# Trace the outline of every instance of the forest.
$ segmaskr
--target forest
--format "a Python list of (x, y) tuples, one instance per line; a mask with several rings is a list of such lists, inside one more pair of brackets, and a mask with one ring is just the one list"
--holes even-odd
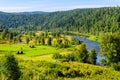
[(77, 9), (68, 11), (64, 11), (54, 12), (44, 13), (40, 14), (40, 13), (33, 14), (25, 13), (27, 14), (15, 13), (8, 13), (0, 12), (0, 24), (8, 28), (16, 28), (20, 30), (42, 30), (53, 31), (62, 30), (69, 31), (73, 31), (81, 33), (88, 33), (92, 34), (97, 35), (101, 32), (101, 33), (106, 32), (112, 32), (112, 33), (116, 32), (120, 32), (120, 10), (119, 12), (120, 7), (106, 7), (104, 8), (99, 8), (81, 9)]
[[(102, 8), (91, 8), (77, 9), (65, 11), (49, 12), (32, 12), (14, 13), (10, 13), (0, 12), (0, 80), (65, 80), (101, 80), (109, 80), (107, 79), (114, 80), (119, 80), (120, 78), (120, 22), (120, 7), (104, 7)], [(100, 48), (100, 52), (99, 53), (94, 49), (89, 50), (87, 44), (83, 41), (74, 37), (76, 35), (82, 37), (86, 40), (86, 39), (91, 40), (98, 43)], [(98, 63), (97, 62), (98, 55), (102, 56)], [(91, 38), (92, 35), (92, 39)]]

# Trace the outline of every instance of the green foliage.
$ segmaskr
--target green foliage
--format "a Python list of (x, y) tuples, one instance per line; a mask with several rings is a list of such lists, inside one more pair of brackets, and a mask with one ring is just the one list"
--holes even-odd
[(67, 11), (60, 12), (56, 12), (44, 14), (32, 14), (34, 15), (28, 14), (17, 14), (19, 15), (14, 14), (10, 14), (4, 13), (6, 15), (0, 15), (0, 22), (3, 26), (5, 26), (9, 28), (16, 28), (22, 31), (22, 30), (26, 31), (41, 30), (51, 31), (55, 32), (59, 31), (63, 32), (63, 30), (66, 31), (71, 31), (85, 33), (89, 33), (95, 35), (99, 35), (100, 32), (110, 32), (114, 33), (115, 32), (119, 32), (120, 30), (119, 25), (120, 27), (120, 10), (119, 12), (120, 7), (107, 7), (105, 8), (98, 8), (82, 9), (78, 9)]
[(120, 62), (118, 63), (112, 63), (111, 66), (112, 68), (118, 71), (120, 71)]
[(100, 43), (101, 49), (101, 55), (105, 57), (106, 63), (107, 64), (109, 65), (113, 63), (117, 63), (120, 62), (120, 33), (115, 33), (113, 34), (108, 33), (101, 35), (101, 45)]
[(95, 51), (95, 49), (93, 49), (89, 52), (88, 57), (88, 62), (91, 64), (96, 64), (97, 55)]
[(51, 46), (52, 44), (52, 39), (53, 38), (49, 37), (47, 43), (47, 44)]
[(9, 40), (12, 40), (13, 38), (13, 33), (9, 33), (8, 37), (9, 35)]
[(103, 58), (98, 61), (100, 61), (100, 65), (103, 66), (107, 66), (108, 65), (105, 58)]
[(53, 54), (52, 58), (55, 59), (61, 59), (62, 57), (62, 55), (58, 53), (54, 53), (56, 54)]
[(41, 44), (44, 45), (45, 45), (45, 39), (43, 37), (41, 40)]
[(76, 50), (77, 55), (76, 53), (77, 57), (76, 55), (76, 60), (82, 62), (86, 63), (87, 62), (88, 54), (87, 47), (85, 43), (81, 43), (83, 44), (77, 46), (77, 52)]
[(67, 48), (71, 45), (69, 45), (69, 40), (65, 39), (64, 38), (64, 43), (62, 45), (63, 48)]
[(69, 45), (69, 41), (67, 39), (63, 39), (63, 40), (58, 38), (57, 41), (56, 47), (57, 46), (59, 48), (67, 48), (71, 45)]
[(9, 33), (8, 30), (9, 29), (4, 29), (2, 33), (2, 39), (5, 39), (8, 33)]
[(76, 62), (53, 62), (37, 61), (21, 61), (20, 64), (22, 72), (23, 75), (21, 76), (20, 80), (54, 80), (58, 79), (56, 80), (62, 80), (60, 79), (65, 80), (63, 79), (70, 80), (75, 80), (73, 79), (82, 80), (80, 79), (85, 80), (95, 80), (93, 79), (98, 80), (100, 80), (117, 79), (119, 80), (120, 78), (120, 72), (114, 70), (110, 68), (106, 68), (104, 67), (98, 66), (87, 64), (80, 63)]
[(11, 40), (16, 39), (16, 41), (21, 42), (21, 38), (22, 36), (20, 31), (15, 31), (17, 30), (13, 31), (15, 30), (11, 30), (5, 27), (4, 29), (3, 27), (2, 35), (2, 39), (5, 40)]
[(67, 61), (75, 61), (75, 60), (77, 56), (73, 53), (70, 53), (65, 56), (65, 57)]
[(26, 44), (29, 44), (30, 40), (30, 38), (28, 37), (26, 37)]
[(73, 45), (77, 45), (81, 44), (80, 40), (78, 40), (73, 37), (72, 36), (71, 44)]
[(57, 53), (53, 55), (53, 59), (57, 59), (67, 61), (74, 61), (81, 62), (85, 63), (96, 64), (96, 62), (97, 56), (95, 51), (93, 48), (88, 54), (87, 47), (85, 44), (86, 43), (82, 43), (79, 45), (77, 45), (76, 49), (74, 49), (69, 53), (65, 55), (60, 55), (62, 54)]
[(6, 28), (2, 25), (0, 25), (0, 32), (4, 32), (2, 31)]
[(21, 73), (19, 69), (18, 63), (14, 56), (15, 55), (8, 54), (10, 55), (5, 55), (1, 60), (1, 64), (0, 62), (1, 66), (0, 65), (1, 69), (1, 75), (5, 76), (6, 80), (18, 80), (20, 77)]

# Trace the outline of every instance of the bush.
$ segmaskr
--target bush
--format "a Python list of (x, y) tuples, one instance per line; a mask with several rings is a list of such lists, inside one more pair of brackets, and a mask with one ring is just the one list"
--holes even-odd
[(1, 60), (1, 71), (2, 75), (4, 75), (7, 80), (18, 80), (20, 77), (21, 73), (19, 69), (18, 63), (14, 56), (15, 55), (8, 54), (10, 55), (5, 55)]
[(75, 54), (74, 53), (70, 53), (66, 55), (66, 59), (69, 61), (75, 61)]
[(24, 52), (22, 51), (18, 51), (17, 54), (24, 54)]
[(95, 49), (93, 49), (89, 52), (88, 57), (88, 63), (92, 64), (96, 64), (97, 55), (95, 51)]
[(30, 45), (29, 48), (35, 48), (35, 46), (34, 45)]
[(115, 70), (120, 71), (120, 61), (119, 63), (115, 63), (111, 64), (111, 67)]
[(57, 53), (53, 54), (53, 57), (51, 58), (56, 59), (61, 59), (62, 57), (63, 56), (59, 53)]
[(51, 46), (52, 44), (52, 38), (49, 37), (47, 43), (47, 44)]

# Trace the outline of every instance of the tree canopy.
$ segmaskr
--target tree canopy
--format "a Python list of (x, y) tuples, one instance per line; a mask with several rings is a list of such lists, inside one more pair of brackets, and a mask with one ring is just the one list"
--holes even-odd
[(110, 32), (114, 33), (115, 32), (119, 32), (120, 30), (120, 7), (107, 7), (103, 8), (96, 8), (82, 9), (78, 9), (66, 11), (54, 12), (49, 13), (45, 14), (22, 14), (4, 13), (0, 13), (0, 24), (7, 27), (12, 28), (16, 28), (22, 30), (49, 30), (53, 31), (58, 30), (64, 31), (62, 30), (71, 31), (77, 31), (83, 33), (89, 33), (97, 35), (98, 34), (101, 32)]

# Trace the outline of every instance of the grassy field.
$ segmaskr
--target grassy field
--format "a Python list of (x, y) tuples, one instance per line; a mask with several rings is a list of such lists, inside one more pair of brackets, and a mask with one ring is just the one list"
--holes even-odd
[[(35, 48), (30, 48), (29, 45), (25, 44), (19, 44), (11, 45), (5, 44), (1, 44), (0, 47), (0, 56), (1, 56), (5, 54), (10, 53), (15, 55), (19, 58), (26, 60), (48, 60), (46, 61), (52, 60), (52, 54), (57, 53), (63, 53), (67, 51), (67, 49), (57, 49), (57, 48), (53, 46), (41, 45), (36, 45)], [(25, 54), (17, 54), (17, 51), (20, 51), (22, 49), (24, 53)]]

